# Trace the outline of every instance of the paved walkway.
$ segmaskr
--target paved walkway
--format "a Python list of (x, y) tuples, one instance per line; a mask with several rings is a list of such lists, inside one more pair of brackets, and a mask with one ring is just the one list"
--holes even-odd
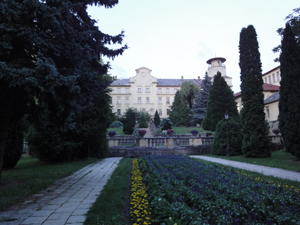
[(0, 213), (0, 225), (15, 225), (19, 224), (26, 225), (62, 225), (67, 224), (78, 225), (83, 223), (86, 217), (85, 215), (96, 200), (101, 191), (120, 161), (121, 157), (115, 157), (113, 158), (106, 158), (99, 162), (87, 166), (76, 172), (72, 175), (59, 180), (46, 189), (39, 193), (30, 197), (30, 200), (24, 202), (13, 206), (9, 209)]
[(204, 160), (213, 162), (221, 164), (238, 168), (245, 170), (247, 170), (260, 173), (264, 175), (271, 176), (300, 182), (300, 173), (298, 172), (291, 171), (282, 169), (269, 167), (265, 166), (257, 165), (241, 162), (234, 161), (223, 159), (206, 156), (191, 155), (190, 157), (198, 158)]

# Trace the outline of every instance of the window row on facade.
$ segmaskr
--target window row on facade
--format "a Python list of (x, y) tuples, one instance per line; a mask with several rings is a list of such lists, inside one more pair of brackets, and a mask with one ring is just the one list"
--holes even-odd
[(277, 71), (277, 72), (264, 77), (264, 83), (268, 83), (271, 84), (279, 82), (281, 79), (279, 71)]
[[(121, 112), (121, 109), (117, 109), (117, 115), (120, 116), (121, 116), (123, 112)], [(160, 108), (157, 110), (159, 115), (162, 116), (162, 112), (163, 112), (161, 108)], [(152, 108), (150, 111), (150, 115), (153, 116), (154, 115), (154, 111)], [(170, 109), (166, 109), (166, 114), (169, 115), (170, 111)]]
[[(157, 91), (157, 93), (167, 93), (167, 94), (171, 93), (175, 93), (179, 90), (176, 88), (164, 88), (166, 89), (162, 91), (162, 88), (158, 88)], [(150, 88), (137, 88), (137, 93), (150, 93)], [(124, 93), (123, 90), (124, 92), (124, 89), (120, 88), (118, 88), (116, 89), (117, 93), (123, 93)], [(129, 88), (125, 88), (125, 92), (125, 93), (130, 93), (129, 90), (130, 92)]]
[[(152, 103), (150, 101), (150, 97), (143, 98), (141, 97), (137, 97), (137, 103), (140, 104), (144, 104), (144, 103), (148, 104)], [(163, 102), (162, 97), (158, 97), (158, 104), (170, 104), (170, 97), (165, 97), (165, 102)], [(117, 97), (117, 105), (121, 105), (122, 103), (121, 97)], [(125, 104), (130, 104), (129, 99), (129, 97), (125, 97)]]

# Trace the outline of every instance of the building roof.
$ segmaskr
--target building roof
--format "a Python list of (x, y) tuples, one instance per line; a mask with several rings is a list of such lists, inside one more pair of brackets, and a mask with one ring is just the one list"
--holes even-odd
[(266, 91), (279, 91), (280, 87), (281, 86), (269, 84), (268, 83), (264, 83), (263, 86), (263, 90)]
[[(274, 85), (265, 83), (261, 86), (263, 86), (263, 91), (278, 92), (280, 88), (280, 86), (276, 85)], [(241, 92), (238, 92), (234, 94), (234, 97), (237, 98), (241, 96)]]
[[(197, 86), (200, 86), (201, 85), (201, 81), (196, 79), (157, 79), (158, 83), (157, 82), (157, 86), (181, 86), (182, 82), (186, 81), (190, 81), (194, 82)], [(130, 86), (129, 81), (131, 80), (129, 79), (117, 79), (112, 82), (110, 86)]]
[(223, 64), (226, 60), (225, 58), (221, 57), (214, 57), (216, 58), (212, 58), (208, 60), (207, 59), (207, 64), (212, 64), (210, 63), (214, 60), (218, 60), (222, 61)]
[(273, 94), (264, 100), (264, 104), (267, 104), (275, 101), (279, 101), (280, 93), (278, 90), (277, 92)]
[(273, 71), (278, 69), (279, 68), (281, 67), (279, 66), (276, 67), (267, 72), (261, 75), (263, 76), (272, 72)]

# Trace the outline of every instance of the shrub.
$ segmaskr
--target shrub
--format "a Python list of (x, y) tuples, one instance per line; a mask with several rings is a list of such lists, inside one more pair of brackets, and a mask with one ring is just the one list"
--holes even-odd
[(160, 129), (161, 127), (163, 131), (164, 130), (172, 129), (172, 125), (173, 125), (172, 121), (168, 118), (165, 118), (161, 120), (160, 125)]
[(199, 131), (197, 130), (193, 130), (191, 131), (192, 135), (196, 136), (197, 134), (198, 136)]
[(112, 137), (116, 135), (116, 132), (114, 131), (109, 131), (108, 134), (111, 138)]
[(139, 136), (143, 136), (148, 132), (144, 129), (140, 129), (142, 130), (138, 130), (138, 132)]
[(123, 127), (123, 123), (117, 120), (113, 122), (110, 126), (110, 128), (122, 128)]
[[(235, 120), (229, 118), (228, 123), (228, 135), (229, 141), (230, 155), (234, 156), (235, 155), (242, 155), (242, 139), (241, 128), (241, 124)], [(227, 122), (223, 118), (217, 125), (217, 126), (215, 134), (214, 141), (212, 145), (212, 154), (216, 155), (220, 155), (224, 156), (227, 155)]]
[(142, 113), (139, 118), (139, 122), (138, 120), (139, 126), (141, 128), (148, 128), (148, 126), (144, 113)]
[(276, 135), (278, 135), (280, 133), (280, 129), (278, 128), (274, 129), (271, 131)]
[(174, 132), (174, 130), (172, 129), (168, 129), (167, 132), (168, 135), (172, 135)]
[(123, 134), (131, 135), (132, 135), (132, 134), (134, 130), (134, 125), (135, 127), (134, 123), (130, 122), (129, 122), (125, 123), (125, 124), (122, 131), (125, 133)]

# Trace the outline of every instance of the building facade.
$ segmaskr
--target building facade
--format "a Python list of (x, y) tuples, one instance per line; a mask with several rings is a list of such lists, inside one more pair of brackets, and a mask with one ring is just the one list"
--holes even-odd
[(144, 111), (149, 113), (153, 118), (156, 110), (157, 110), (161, 118), (167, 118), (170, 110), (170, 107), (173, 103), (176, 92), (181, 89), (181, 84), (185, 81), (191, 81), (195, 83), (200, 89), (201, 85), (201, 81), (199, 76), (198, 79), (185, 79), (182, 76), (181, 79), (159, 79), (151, 75), (152, 70), (145, 67), (140, 67), (142, 68), (136, 69), (136, 75), (127, 79), (118, 79), (114, 80), (110, 87), (113, 91), (110, 93), (112, 100), (112, 104), (113, 112), (120, 116), (124, 114), (126, 110), (130, 108), (134, 108), (140, 111)]

